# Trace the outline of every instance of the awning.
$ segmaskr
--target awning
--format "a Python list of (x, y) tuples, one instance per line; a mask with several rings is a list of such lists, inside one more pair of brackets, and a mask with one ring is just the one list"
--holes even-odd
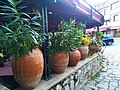
[(86, 29), (87, 32), (92, 32), (93, 31), (97, 32), (97, 30), (93, 28)]
[[(83, 0), (49, 0), (52, 2), (48, 4), (48, 10), (49, 12), (53, 12), (53, 15), (55, 12), (55, 14), (59, 13), (59, 14), (64, 16), (64, 18), (72, 17), (72, 18), (76, 17), (78, 22), (82, 21), (81, 22), (87, 21), (86, 22), (86, 28), (93, 28), (95, 26), (102, 26), (104, 23), (104, 16), (101, 14), (94, 8), (85, 1)], [(52, 14), (51, 17), (53, 16)], [(68, 17), (65, 17), (66, 16)]]
[[(97, 32), (97, 29), (95, 28), (90, 28), (85, 30), (88, 32), (92, 32), (93, 31)], [(111, 27), (102, 27), (98, 29), (100, 30), (98, 31), (105, 31), (109, 29)]]
[[(52, 13), (51, 16), (53, 21), (54, 17), (55, 14), (57, 18), (58, 17), (59, 20), (60, 18), (63, 19), (70, 20), (67, 18), (77, 18), (75, 19), (79, 22), (83, 22), (86, 21), (86, 28), (91, 28), (95, 26), (102, 26), (104, 23), (104, 16), (100, 13), (93, 7), (84, 0), (45, 0), (48, 2), (46, 2), (43, 0), (24, 0), (24, 3), (22, 4), (26, 4), (27, 2), (27, 8), (25, 9), (24, 10), (28, 12), (33, 12), (33, 8), (34, 9), (38, 8), (38, 10), (42, 11), (42, 7), (41, 7), (45, 2), (45, 5), (47, 5), (48, 12), (53, 12)], [(3, 1), (7, 1), (5, 0), (0, 0)], [(3, 4), (1, 3), (0, 3), (1, 6)], [(53, 23), (52, 20), (51, 23)], [(50, 15), (49, 13), (47, 14)]]
[(110, 29), (116, 29), (120, 28), (120, 26), (111, 26)]
[(103, 27), (98, 30), (100, 31), (105, 31), (111, 27)]

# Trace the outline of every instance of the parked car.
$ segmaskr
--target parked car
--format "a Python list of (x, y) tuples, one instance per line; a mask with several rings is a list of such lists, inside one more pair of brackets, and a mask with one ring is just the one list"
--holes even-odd
[(110, 36), (104, 36), (102, 39), (103, 42), (107, 45), (112, 45), (113, 42), (114, 44), (114, 39)]

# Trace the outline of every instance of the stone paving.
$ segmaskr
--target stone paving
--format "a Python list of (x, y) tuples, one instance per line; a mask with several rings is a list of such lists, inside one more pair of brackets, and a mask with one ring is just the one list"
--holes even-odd
[(11, 90), (9, 89), (3, 85), (1, 83), (0, 86), (0, 90)]
[(97, 77), (93, 80), (94, 79), (89, 80), (85, 85), (85, 86), (82, 87), (84, 88), (80, 88), (77, 90), (120, 90), (120, 44), (116, 45), (114, 44), (111, 46), (107, 46), (103, 54), (104, 55), (103, 58), (102, 66), (104, 67), (100, 73), (99, 77)]

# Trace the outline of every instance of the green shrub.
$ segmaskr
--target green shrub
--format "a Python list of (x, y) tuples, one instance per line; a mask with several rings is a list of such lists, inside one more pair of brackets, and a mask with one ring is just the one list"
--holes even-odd
[(51, 54), (61, 51), (67, 51), (67, 52), (74, 48), (79, 47), (81, 44), (81, 35), (82, 37), (81, 33), (82, 34), (80, 29), (79, 28), (74, 25), (76, 25), (76, 21), (71, 19), (70, 18), (70, 22), (67, 22), (63, 20), (63, 22), (62, 20), (58, 28), (57, 32), (53, 32), (55, 31), (49, 33), (49, 45), (48, 50)]
[(5, 22), (1, 22), (0, 25), (0, 40), (1, 48), (0, 46), (1, 51), (3, 50), (7, 51), (8, 54), (18, 56), (25, 56), (30, 50), (31, 52), (34, 47), (35, 49), (35, 46), (42, 46), (42, 43), (45, 38), (43, 34), (43, 30), (42, 26), (40, 22), (41, 22), (41, 16), (39, 12), (32, 13), (35, 14), (32, 17), (28, 14), (24, 12), (22, 12), (25, 7), (26, 9), (26, 6), (22, 6), (22, 4), (23, 0), (8, 0), (6, 3), (5, 1), (1, 7), (0, 5), (2, 12), (5, 12), (4, 15), (0, 16), (0, 18)]

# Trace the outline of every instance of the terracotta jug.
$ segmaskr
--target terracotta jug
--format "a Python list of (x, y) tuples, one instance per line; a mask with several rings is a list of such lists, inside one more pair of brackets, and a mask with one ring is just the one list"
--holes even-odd
[(82, 46), (77, 49), (81, 52), (81, 60), (85, 60), (87, 58), (88, 54), (88, 47), (86, 46)]
[(81, 54), (79, 50), (76, 49), (72, 50), (69, 54), (69, 66), (76, 66), (80, 60), (81, 58)]
[(36, 48), (31, 51), (33, 52), (29, 52), (29, 54), (24, 57), (17, 57), (13, 56), (12, 59), (12, 66), (14, 77), (18, 84), (22, 87), (28, 89), (35, 88), (38, 84), (40, 80), (43, 73), (43, 67), (44, 63), (43, 56), (42, 52), (38, 49), (40, 48)]
[(50, 59), (51, 67), (54, 73), (59, 73), (57, 74), (64, 73), (66, 68), (67, 68), (69, 60), (69, 56), (68, 52), (60, 51), (62, 52), (58, 52), (54, 54), (50, 55)]
[(90, 45), (89, 48), (91, 54), (97, 53), (96, 52), (96, 48), (97, 50), (96, 45)]

